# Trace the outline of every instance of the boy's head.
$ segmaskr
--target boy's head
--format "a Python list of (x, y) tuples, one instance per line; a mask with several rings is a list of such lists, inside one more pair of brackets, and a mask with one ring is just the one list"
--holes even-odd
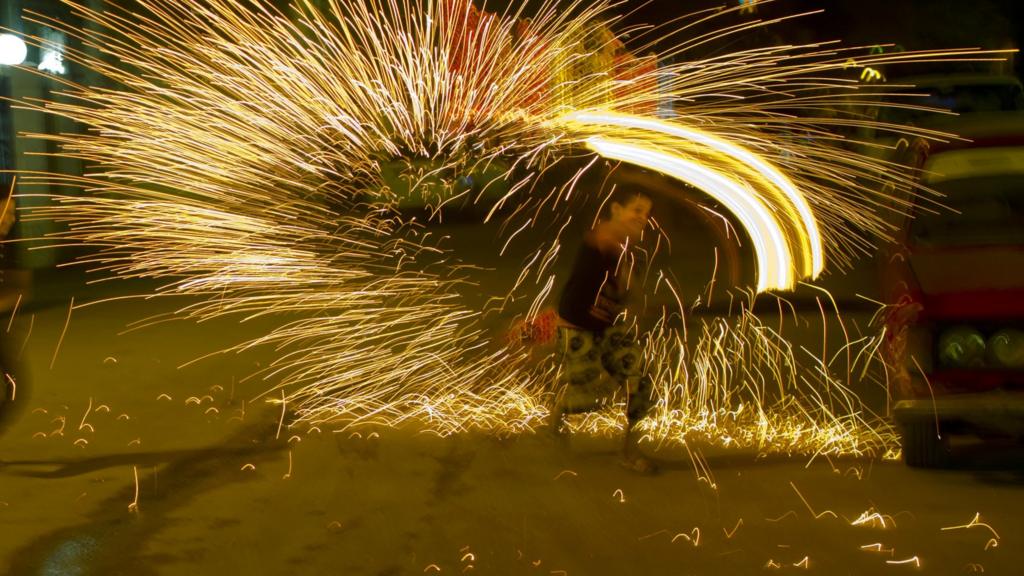
[(642, 190), (637, 188), (617, 186), (607, 201), (604, 217), (605, 221), (611, 224), (625, 236), (635, 241), (640, 238), (642, 232), (648, 223), (653, 203), (651, 197)]

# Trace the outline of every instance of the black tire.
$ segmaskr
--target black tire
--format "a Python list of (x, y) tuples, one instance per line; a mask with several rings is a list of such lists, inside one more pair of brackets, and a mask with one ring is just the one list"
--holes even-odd
[(903, 460), (909, 467), (924, 468), (935, 468), (947, 466), (950, 460), (950, 445), (948, 436), (944, 435), (940, 437), (937, 431), (937, 422), (933, 419), (917, 419), (902, 423), (902, 440)]

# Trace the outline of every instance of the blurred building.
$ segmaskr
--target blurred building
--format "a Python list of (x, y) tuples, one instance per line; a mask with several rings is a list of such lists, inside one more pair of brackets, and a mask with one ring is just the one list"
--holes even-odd
[[(63, 59), (64, 33), (32, 21), (30, 12), (44, 14), (74, 26), (80, 24), (67, 7), (56, 0), (4, 0), (0, 8), (0, 26), (25, 36), (27, 49), (24, 61), (16, 66), (0, 64), (0, 96), (14, 101), (0, 103), (0, 169), (32, 173), (50, 173), (81, 175), (84, 167), (80, 161), (57, 157), (58, 147), (55, 143), (32, 135), (53, 135), (84, 130), (68, 120), (26, 109), (16, 102), (48, 101), (58, 97), (63, 82), (94, 83), (99, 80), (95, 75)], [(67, 259), (69, 255), (59, 249), (31, 249), (37, 242), (20, 242), (7, 250), (7, 261), (2, 266), (34, 269), (48, 267)], [(78, 188), (30, 184), (21, 179), (16, 185), (19, 208), (50, 202), (50, 194), (79, 194)], [(19, 218), (10, 236), (14, 238), (39, 238), (57, 231), (55, 222), (27, 221)], [(4, 194), (10, 189), (11, 174), (4, 174), (0, 183)], [(89, 0), (85, 3), (94, 8), (102, 8), (101, 0)]]

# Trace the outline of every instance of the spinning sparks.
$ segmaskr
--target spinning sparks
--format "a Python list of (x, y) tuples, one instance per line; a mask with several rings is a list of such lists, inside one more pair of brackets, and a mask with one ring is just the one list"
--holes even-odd
[[(635, 58), (612, 30), (618, 23), (609, 2), (522, 3), (499, 14), (481, 12), (467, 0), (361, 0), (297, 1), (286, 15), (266, 0), (156, 0), (102, 12), (65, 0), (89, 25), (76, 31), (37, 13), (31, 17), (78, 40), (66, 48), (66, 60), (104, 75), (110, 87), (67, 85), (62, 99), (20, 105), (72, 119), (89, 128), (84, 134), (30, 135), (58, 143), (63, 156), (84, 160), (91, 168), (86, 177), (23, 174), (23, 185), (45, 183), (82, 189), (27, 212), (26, 219), (53, 219), (66, 227), (51, 239), (94, 248), (82, 263), (120, 278), (147, 277), (167, 280), (159, 294), (191, 297), (175, 317), (199, 320), (228, 314), (274, 320), (277, 325), (236, 349), (265, 345), (280, 351), (275, 363), (257, 374), (300, 418), (312, 423), (399, 423), (412, 417), (443, 433), (475, 427), (505, 432), (529, 429), (545, 414), (555, 367), (533, 351), (507, 343), (488, 321), (500, 312), (534, 318), (550, 299), (561, 245), (557, 234), (528, 245), (515, 281), (497, 286), (488, 267), (499, 247), (528, 244), (531, 230), (565, 230), (583, 194), (575, 189), (600, 156), (660, 171), (702, 190), (735, 217), (753, 244), (758, 276), (750, 297), (820, 275), (827, 261), (841, 268), (888, 230), (874, 207), (890, 197), (915, 194), (915, 181), (895, 164), (839, 148), (832, 128), (854, 124), (925, 139), (936, 134), (866, 120), (858, 114), (816, 117), (813, 110), (871, 104), (882, 87), (859, 84), (851, 68), (981, 56), (975, 51), (878, 53), (820, 45), (766, 47), (659, 67), (655, 57)], [(867, 413), (825, 362), (802, 362), (780, 335), (746, 313), (737, 319), (707, 321), (696, 327), (696, 340), (664, 318), (645, 339), (648, 366), (656, 378), (659, 412), (645, 424), (653, 438), (680, 440), (693, 435), (769, 451), (882, 454), (895, 449), (892, 431)], [(489, 255), (451, 247), (459, 238), (435, 232), (447, 213), (479, 208)], [(677, 43), (676, 55), (767, 23), (734, 26)], [(603, 432), (623, 424), (604, 412), (572, 423), (576, 429)], [(677, 22), (671, 38), (736, 11), (694, 14)], [(543, 180), (581, 156), (590, 158), (547, 191)], [(658, 40), (656, 30), (636, 31), (630, 47), (644, 53)], [(864, 338), (863, 371), (868, 374), (878, 341)], [(669, 275), (655, 270), (659, 285), (679, 294)], [(652, 112), (668, 107), (675, 119), (656, 120)], [(427, 207), (425, 218), (406, 207)], [(680, 298), (676, 317), (688, 316)]]
[[(756, 290), (791, 289), (795, 282), (795, 267), (804, 277), (817, 277), (824, 268), (823, 246), (817, 223), (806, 200), (788, 179), (765, 160), (739, 146), (699, 131), (648, 118), (616, 114), (573, 113), (564, 119), (568, 125), (601, 133), (611, 127), (630, 129), (623, 136), (650, 143), (645, 147), (609, 140), (601, 135), (587, 139), (588, 146), (604, 157), (632, 163), (672, 176), (706, 192), (719, 201), (739, 220), (754, 243), (760, 275)], [(788, 222), (786, 227), (775, 218), (774, 213), (782, 213)], [(778, 197), (770, 207), (761, 199), (771, 195)], [(794, 264), (793, 253), (802, 255), (800, 268)], [(738, 181), (725, 174), (738, 174), (742, 180)]]

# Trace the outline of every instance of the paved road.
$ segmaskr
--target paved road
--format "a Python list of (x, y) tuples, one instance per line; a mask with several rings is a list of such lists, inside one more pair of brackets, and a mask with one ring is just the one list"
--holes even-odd
[(124, 324), (170, 304), (129, 301), (76, 310), (54, 360), (68, 308), (56, 306), (19, 314), (19, 349), (27, 335), (25, 376), (32, 385), (31, 409), (0, 441), (0, 573), (17, 575), (386, 574), (753, 574), (807, 571), (820, 574), (1021, 574), (1024, 557), (1024, 477), (1019, 453), (976, 456), (961, 470), (922, 473), (892, 462), (790, 458), (758, 459), (756, 455), (690, 447), (706, 461), (711, 474), (697, 473), (688, 452), (679, 447), (658, 452), (663, 470), (655, 477), (636, 476), (615, 465), (615, 438), (573, 438), (568, 448), (534, 434), (502, 440), (473, 433), (444, 439), (412, 428), (344, 433), (300, 427), (278, 431), (278, 407), (251, 400), (262, 384), (241, 380), (267, 359), (258, 353), (223, 355), (179, 369), (181, 363), (241, 339), (251, 327), (223, 320), (204, 325), (171, 324), (117, 336)]

